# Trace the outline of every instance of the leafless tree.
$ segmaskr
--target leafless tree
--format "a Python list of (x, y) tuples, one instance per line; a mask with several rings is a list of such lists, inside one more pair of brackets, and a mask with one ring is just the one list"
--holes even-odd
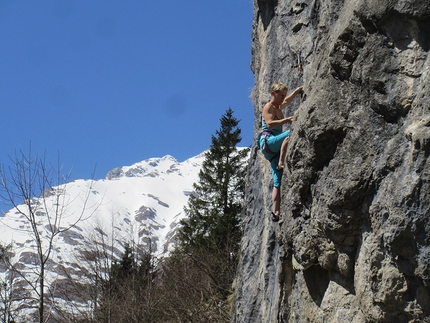
[[(4, 275), (0, 280), (0, 321), (6, 323), (11, 323), (15, 322), (18, 317), (18, 313), (13, 308), (19, 309), (23, 304), (26, 297), (26, 293), (15, 284), (13, 284), (17, 274), (11, 271)], [(7, 263), (7, 259), (11, 253), (11, 246), (4, 246), (0, 245), (0, 263), (3, 264)], [(3, 270), (6, 266), (1, 266)]]
[(215, 323), (230, 322), (230, 307), (229, 300), (221, 293), (218, 285), (220, 278), (216, 276), (220, 273), (215, 273), (215, 266), (220, 272), (221, 270), (215, 263), (222, 263), (222, 255), (216, 253), (212, 250), (209, 252), (203, 248), (195, 251), (193, 256), (182, 254), (173, 254), (162, 263), (162, 269), (163, 275), (160, 280), (157, 292), (163, 295), (159, 310), (162, 314), (163, 322), (169, 323), (186, 322), (202, 322)]
[[(90, 216), (92, 212), (84, 212), (89, 208), (88, 201), (92, 187), (92, 180), (87, 191), (81, 201), (76, 201), (77, 197), (71, 197), (67, 192), (70, 174), (63, 176), (59, 157), (56, 165), (46, 163), (46, 155), (41, 156), (37, 154), (33, 156), (30, 147), (28, 155), (21, 151), (12, 160), (12, 166), (7, 168), (0, 166), (0, 178), (1, 198), (11, 203), (14, 212), (8, 212), (2, 220), (3, 225), (8, 225), (7, 220), (8, 215), (21, 223), (19, 231), (28, 235), (34, 247), (33, 252), (27, 252), (27, 266), (23, 267), (13, 256), (4, 258), (10, 270), (17, 274), (22, 282), (32, 291), (33, 298), (29, 301), (29, 305), (37, 307), (37, 319), (39, 323), (49, 322), (49, 311), (44, 308), (49, 298), (53, 303), (55, 301), (48, 296), (53, 293), (46, 281), (46, 273), (47, 267), (52, 260), (55, 247), (56, 238), (74, 227), (86, 217)], [(69, 206), (73, 203), (81, 202), (78, 214), (69, 214)], [(90, 206), (95, 210), (96, 206)]]
[[(113, 212), (111, 216), (111, 223), (97, 221), (92, 227), (87, 226), (82, 245), (75, 253), (73, 263), (79, 264), (80, 275), (78, 281), (70, 274), (67, 290), (69, 295), (73, 295), (68, 308), (63, 307), (56, 310), (56, 322), (78, 323), (85, 322), (99, 323), (118, 322), (157, 322), (148, 318), (153, 318), (155, 314), (155, 307), (158, 301), (155, 294), (156, 288), (153, 281), (156, 259), (147, 248), (152, 243), (146, 239), (137, 241), (133, 239), (140, 239), (133, 235), (134, 224), (132, 220), (126, 222), (130, 225), (128, 232), (118, 232), (118, 216)], [(86, 307), (79, 306), (86, 303)], [(133, 263), (128, 263), (129, 259)]]

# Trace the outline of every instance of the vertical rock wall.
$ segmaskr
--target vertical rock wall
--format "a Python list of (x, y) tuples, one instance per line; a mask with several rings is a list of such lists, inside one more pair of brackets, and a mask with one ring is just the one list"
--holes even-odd
[(287, 0), (255, 0), (251, 67), (255, 76), (255, 85), (252, 96), (255, 108), (255, 134), (260, 130), (261, 109), (270, 98), (270, 85), (276, 81), (283, 81), (291, 89), (304, 84), (305, 94), (284, 111), (285, 115), (294, 115), (282, 187), (282, 213), (285, 219), (281, 226), (270, 221), (269, 214), (271, 207), (271, 176), (269, 166), (255, 146), (252, 151), (246, 195), (246, 209), (243, 220), (244, 236), (238, 274), (235, 284), (235, 298), (232, 322), (430, 322), (430, 97), (428, 93), (430, 89), (430, 0), (304, 0), (299, 2)]

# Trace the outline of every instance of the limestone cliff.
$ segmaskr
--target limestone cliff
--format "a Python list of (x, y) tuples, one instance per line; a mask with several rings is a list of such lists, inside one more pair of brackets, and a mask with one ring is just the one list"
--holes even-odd
[(246, 208), (243, 218), (244, 235), (238, 274), (235, 284), (235, 297), (232, 322), (397, 322), (430, 322), (430, 99), (427, 94), (430, 89), (430, 0), (254, 0), (255, 15), (252, 34), (252, 69), (256, 78), (252, 97), (255, 108), (255, 134), (260, 130), (261, 109), (270, 98), (270, 85), (276, 81), (283, 81), (292, 89), (303, 84), (306, 92), (283, 112), (286, 116), (294, 114), (282, 188), (282, 213), (285, 220), (282, 225), (272, 223), (269, 218), (271, 185), (270, 167), (255, 145), (252, 150), (246, 195)]

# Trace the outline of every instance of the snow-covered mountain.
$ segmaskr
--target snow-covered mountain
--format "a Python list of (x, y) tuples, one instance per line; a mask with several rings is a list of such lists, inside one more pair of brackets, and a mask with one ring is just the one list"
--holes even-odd
[[(31, 289), (37, 286), (41, 271), (37, 241), (33, 232), (37, 231), (40, 235), (43, 256), (48, 260), (45, 266), (45, 285), (49, 291), (50, 299), (62, 308), (73, 304), (85, 312), (92, 306), (88, 301), (68, 295), (73, 282), (91, 285), (94, 270), (98, 271), (97, 275), (106, 275), (113, 260), (121, 258), (126, 244), (130, 245), (139, 257), (139, 253), (149, 253), (160, 259), (171, 250), (178, 227), (179, 221), (185, 217), (184, 208), (193, 189), (193, 183), (198, 181), (200, 170), (205, 157), (204, 152), (183, 162), (179, 162), (173, 157), (168, 155), (161, 158), (151, 158), (130, 166), (119, 167), (112, 170), (102, 180), (78, 180), (45, 190), (40, 197), (31, 199), (0, 216), (0, 251), (7, 250), (5, 259), (0, 256), (0, 285), (9, 295), (8, 301), (15, 310), (25, 309), (25, 313), (32, 313), (31, 307), (36, 308), (37, 291)], [(36, 231), (30, 222), (23, 214), (28, 214), (28, 204), (34, 209)]]
[[(83, 243), (85, 233), (89, 233), (93, 230), (102, 231), (107, 235), (112, 232), (117, 241), (146, 245), (149, 251), (157, 254), (164, 253), (168, 250), (179, 221), (184, 215), (183, 209), (193, 189), (193, 183), (198, 180), (198, 174), (204, 157), (204, 153), (179, 163), (174, 157), (168, 155), (161, 158), (151, 158), (130, 166), (116, 168), (109, 172), (104, 180), (77, 180), (53, 189), (62, 191), (61, 202), (55, 200), (56, 195), (49, 192), (43, 194), (43, 202), (51, 203), (51, 207), (59, 205), (63, 208), (61, 226), (66, 227), (81, 218), (79, 222), (67, 232), (59, 235), (57, 242), (59, 253), (65, 253), (69, 248), (76, 249)], [(32, 236), (28, 221), (14, 209), (0, 216), (0, 243), (7, 245), (13, 242), (21, 247), (32, 249)]]

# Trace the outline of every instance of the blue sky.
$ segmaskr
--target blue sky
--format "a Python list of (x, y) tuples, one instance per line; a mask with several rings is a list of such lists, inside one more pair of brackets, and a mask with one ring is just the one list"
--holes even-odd
[(46, 153), (48, 162), (56, 162), (58, 154), (66, 172), (72, 169), (71, 179), (90, 178), (95, 168), (95, 179), (103, 178), (109, 170), (119, 166), (125, 166), (152, 157), (161, 157), (168, 154), (182, 161), (209, 148), (212, 134), (219, 128), (221, 115), (230, 107), (235, 111), (235, 116), (241, 120), (242, 140), (241, 146), (251, 146), (253, 135), (253, 110), (250, 94), (253, 84), (253, 76), (250, 69), (253, 8), (251, 0), (156, 0), (116, 0), (86, 0), (18, 1), (0, 0), (0, 98), (2, 139), (0, 153), (0, 163), (7, 167), (17, 150), (28, 151), (31, 142), (33, 152)]

